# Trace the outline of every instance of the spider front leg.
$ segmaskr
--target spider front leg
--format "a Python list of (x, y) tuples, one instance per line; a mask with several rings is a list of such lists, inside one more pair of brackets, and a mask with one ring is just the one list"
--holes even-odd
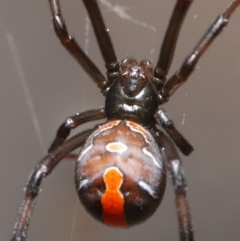
[(38, 163), (33, 170), (26, 185), (25, 192), (25, 196), (22, 204), (20, 208), (18, 216), (16, 221), (14, 227), (13, 235), (11, 241), (25, 241), (26, 239), (28, 229), (33, 211), (34, 205), (40, 189), (42, 182), (52, 171), (56, 166), (63, 158), (74, 150), (83, 145), (88, 137), (96, 128), (94, 128), (85, 131), (71, 138), (67, 141), (59, 148), (56, 149), (41, 160)]
[(166, 80), (166, 76), (168, 72), (171, 65), (175, 50), (176, 45), (181, 27), (187, 12), (193, 0), (177, 0), (176, 4), (172, 13), (172, 15), (166, 32), (164, 38), (161, 48), (157, 64), (154, 70), (154, 75), (155, 79), (153, 80), (157, 81), (157, 84), (158, 90), (160, 89)]
[(80, 46), (77, 43), (73, 37), (69, 35), (66, 25), (61, 12), (61, 8), (60, 4), (58, 0), (49, 0), (50, 7), (53, 19), (53, 23), (56, 34), (63, 45), (68, 51), (79, 63), (82, 67), (93, 80), (102, 91), (105, 96), (108, 88), (115, 79), (119, 74), (119, 64), (117, 60), (110, 36), (105, 25), (104, 21), (96, 0), (91, 0), (83, 1), (90, 17), (98, 43), (101, 52), (104, 60), (107, 71), (108, 81), (105, 78), (97, 67), (84, 52)]
[(205, 51), (213, 41), (221, 32), (225, 26), (226, 26), (231, 15), (236, 9), (240, 3), (240, 0), (235, 0), (235, 1), (231, 3), (224, 13), (217, 17), (216, 19), (207, 31), (203, 37), (193, 50), (191, 54), (187, 57), (179, 71), (174, 74), (170, 79), (166, 81), (162, 88), (160, 92), (160, 96), (162, 103), (166, 102), (169, 98), (177, 89), (181, 85), (186, 81), (194, 69), (199, 59)]
[(67, 29), (61, 12), (59, 0), (49, 0), (50, 7), (53, 19), (53, 23), (56, 34), (61, 42), (62, 44), (67, 50), (79, 63), (86, 72), (92, 79), (103, 92), (108, 87), (109, 83), (105, 78), (97, 67), (84, 52), (81, 47), (80, 47), (72, 36), (70, 36)]
[(179, 224), (180, 237), (180, 241), (193, 241), (195, 240), (189, 204), (187, 197), (187, 186), (182, 166), (182, 162), (178, 153), (174, 145), (170, 140), (164, 133), (159, 130), (156, 130), (152, 132), (155, 139), (158, 144), (160, 149), (162, 149), (165, 158), (166, 166), (170, 174), (174, 189), (176, 200), (175, 198), (178, 218)]
[(105, 62), (105, 65), (107, 69), (107, 74), (109, 81), (113, 81), (119, 74), (120, 68), (113, 46), (107, 27), (106, 27), (101, 13), (98, 4), (96, 0), (83, 0), (92, 24), (102, 56)]

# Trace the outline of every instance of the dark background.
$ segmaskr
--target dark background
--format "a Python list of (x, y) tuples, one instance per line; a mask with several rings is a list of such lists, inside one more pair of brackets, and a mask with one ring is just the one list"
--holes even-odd
[[(0, 139), (0, 240), (9, 240), (23, 194), (23, 188), (34, 165), (46, 153), (46, 149), (55, 135), (55, 131), (65, 118), (74, 113), (97, 107), (104, 104), (104, 100), (99, 91), (76, 62), (60, 44), (53, 31), (48, 1), (15, 0), (0, 0)], [(239, 128), (240, 118), (240, 27), (240, 13), (238, 9), (232, 17), (229, 25), (202, 58), (188, 82), (175, 93), (170, 102), (164, 106), (180, 131), (191, 141), (196, 150), (190, 157), (183, 157), (184, 165), (189, 186), (189, 194), (197, 240), (212, 240), (216, 241), (235, 240), (240, 239), (240, 193), (239, 189), (240, 175), (240, 132)], [(114, 240), (178, 240), (178, 227), (174, 203), (173, 190), (169, 180), (166, 194), (161, 206), (153, 217), (143, 224), (127, 230), (118, 230), (106, 227), (92, 219), (79, 203), (74, 184), (74, 162), (63, 161), (44, 183), (34, 214), (30, 228), (28, 240), (40, 241), (73, 240), (89, 241)], [(122, 6), (131, 19), (123, 19), (103, 3), (100, 4), (119, 59), (132, 55), (138, 59), (146, 58), (156, 62), (161, 42), (175, 1), (164, 0), (158, 1), (154, 0), (142, 1), (135, 0), (111, 1), (112, 6)], [(216, 16), (226, 8), (231, 0), (195, 0), (191, 7), (182, 30), (170, 74), (179, 68), (184, 59)], [(104, 66), (92, 30), (86, 35), (86, 13), (81, 1), (62, 1), (63, 13), (70, 32), (88, 52), (90, 56), (104, 73)], [(39, 140), (28, 105), (29, 101), (33, 104), (39, 126), (42, 141)]]

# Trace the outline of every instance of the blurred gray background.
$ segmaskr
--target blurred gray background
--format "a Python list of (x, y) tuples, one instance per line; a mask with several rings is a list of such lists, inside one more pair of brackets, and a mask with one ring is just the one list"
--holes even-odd
[[(104, 100), (99, 91), (77, 63), (60, 44), (53, 31), (48, 1), (15, 0), (0, 0), (0, 139), (0, 240), (9, 240), (18, 210), (23, 197), (23, 188), (31, 170), (40, 158), (45, 155), (46, 149), (52, 140), (58, 127), (66, 117), (74, 113), (97, 107), (104, 104)], [(240, 177), (240, 132), (239, 128), (240, 118), (240, 13), (238, 9), (231, 19), (229, 25), (201, 59), (195, 71), (187, 83), (179, 89), (164, 107), (172, 118), (179, 129), (195, 147), (194, 153), (189, 157), (183, 157), (184, 165), (189, 188), (189, 195), (197, 240), (212, 240), (217, 241), (240, 240), (240, 193), (239, 189)], [(74, 184), (74, 162), (63, 161), (45, 182), (36, 206), (27, 240), (41, 241), (74, 240), (88, 241), (117, 240), (179, 240), (172, 185), (170, 181), (162, 204), (153, 217), (143, 224), (127, 230), (118, 230), (106, 227), (92, 219), (79, 203)], [(156, 63), (160, 46), (175, 0), (150, 0), (146, 1), (130, 0), (110, 0), (104, 2), (99, 1), (119, 59), (131, 55), (139, 59), (146, 58)], [(181, 32), (176, 53), (170, 74), (179, 68), (184, 59), (216, 16), (226, 8), (231, 0), (195, 0), (190, 9)], [(103, 72), (105, 71), (93, 33), (86, 20), (86, 12), (81, 1), (70, 1), (62, 0), (62, 9), (69, 31), (77, 40)], [(118, 5), (125, 12), (124, 19), (114, 11)], [(39, 122), (40, 131), (36, 130), (33, 121)], [(33, 104), (34, 113), (30, 112), (29, 105)], [(83, 126), (74, 132), (75, 133), (87, 127)]]

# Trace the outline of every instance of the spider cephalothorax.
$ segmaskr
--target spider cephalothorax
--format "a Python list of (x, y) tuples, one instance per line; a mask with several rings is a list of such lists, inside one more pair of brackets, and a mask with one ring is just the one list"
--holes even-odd
[(110, 120), (115, 119), (119, 119), (123, 120), (125, 119), (134, 121), (145, 126), (149, 125), (154, 123), (154, 115), (158, 108), (159, 103), (158, 94), (156, 89), (152, 82), (152, 67), (150, 61), (142, 61), (139, 65), (135, 59), (123, 59), (121, 66), (122, 71), (120, 74), (110, 87), (106, 97), (105, 105), (107, 118)]

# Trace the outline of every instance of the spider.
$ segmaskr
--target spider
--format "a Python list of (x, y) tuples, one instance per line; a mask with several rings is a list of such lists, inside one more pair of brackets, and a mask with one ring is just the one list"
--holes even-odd
[[(25, 197), (15, 224), (13, 233), (12, 240), (17, 241), (26, 239), (35, 201), (38, 195), (43, 179), (49, 175), (59, 162), (77, 148), (81, 148), (76, 164), (75, 175), (75, 183), (80, 200), (88, 212), (99, 221), (114, 227), (128, 227), (143, 222), (153, 214), (160, 204), (164, 194), (166, 183), (166, 169), (170, 174), (175, 192), (177, 212), (179, 223), (180, 240), (194, 240), (194, 234), (188, 200), (186, 191), (187, 187), (183, 171), (182, 164), (177, 148), (185, 155), (189, 155), (193, 150), (192, 146), (176, 128), (173, 122), (166, 112), (160, 106), (169, 100), (170, 96), (187, 80), (202, 55), (206, 49), (226, 25), (231, 15), (240, 3), (240, 0), (233, 1), (225, 11), (216, 19), (176, 73), (170, 78), (166, 77), (171, 64), (179, 32), (192, 0), (177, 0), (163, 42), (157, 64), (154, 68), (150, 62), (146, 60), (138, 62), (132, 58), (125, 58), (119, 63), (115, 54), (111, 40), (96, 0), (83, 0), (91, 21), (107, 71), (105, 78), (95, 65), (84, 53), (73, 38), (69, 35), (63, 19), (58, 0), (49, 0), (55, 31), (62, 44), (79, 63), (97, 85), (106, 99), (104, 107), (79, 113), (66, 119), (58, 130), (56, 136), (48, 150), (48, 154), (36, 165), (30, 176), (25, 189)], [(104, 123), (82, 132), (67, 140), (71, 130), (87, 122), (106, 119)]]

